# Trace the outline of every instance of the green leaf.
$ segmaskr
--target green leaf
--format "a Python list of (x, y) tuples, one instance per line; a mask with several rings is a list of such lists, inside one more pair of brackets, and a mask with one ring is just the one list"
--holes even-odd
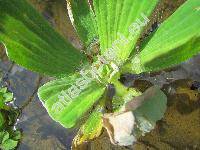
[(88, 2), (88, 0), (67, 0), (68, 6), (68, 13), (70, 17), (71, 21), (73, 24), (81, 40), (84, 44), (85, 47), (88, 47), (93, 40), (98, 37), (97, 32), (96, 22), (93, 10), (92, 9)]
[(4, 94), (4, 100), (5, 104), (7, 102), (9, 102), (13, 100), (13, 93), (8, 93), (10, 92)]
[[(114, 51), (114, 52), (116, 56), (115, 61), (120, 61), (124, 62), (128, 57), (134, 48), (137, 41), (144, 27), (148, 21), (149, 21), (147, 17), (149, 17), (154, 9), (159, 0), (150, 0), (152, 1), (143, 0), (94, 0), (94, 6), (98, 28), (99, 35), (100, 41), (101, 52), (106, 55), (105, 52), (110, 51)], [(113, 55), (113, 53), (111, 54), (107, 54), (109, 55)], [(138, 26), (138, 30), (136, 30), (137, 28)]]
[(9, 133), (8, 132), (4, 132), (4, 133), (1, 143), (5, 143), (4, 142), (9, 139)]
[(4, 88), (0, 88), (0, 93), (6, 93), (7, 92), (7, 88), (5, 86)]
[(1, 99), (0, 101), (0, 108), (1, 110), (4, 106), (5, 105)]
[(4, 88), (0, 88), (0, 99), (2, 99), (3, 103), (4, 103), (12, 101), (13, 97), (13, 93), (7, 92), (7, 88), (6, 87)]
[[(159, 87), (154, 86), (146, 90), (144, 94), (141, 96), (139, 96), (144, 98), (144, 102), (142, 103), (140, 107), (133, 111), (134, 114), (137, 122), (137, 126), (142, 133), (143, 134), (144, 134), (151, 131), (155, 126), (157, 121), (162, 119), (166, 110), (167, 106), (167, 98), (165, 94), (161, 91)], [(137, 97), (134, 99), (136, 102)]]
[(117, 80), (115, 81), (113, 81), (112, 84), (114, 85), (115, 89), (115, 94), (112, 100), (112, 103), (114, 112), (116, 112), (120, 111), (120, 110), (124, 104), (131, 100), (135, 97), (140, 96), (142, 93), (138, 90), (134, 88), (129, 88), (125, 86), (120, 82)]
[(77, 147), (79, 145), (83, 144), (83, 143), (93, 139), (99, 136), (101, 133), (103, 127), (102, 124), (102, 115), (101, 108), (102, 110), (101, 106), (97, 106), (96, 110), (93, 112), (92, 113), (89, 117), (87, 121), (82, 125), (78, 133), (74, 139), (73, 142), (74, 146)]
[(2, 140), (5, 134), (6, 134), (5, 131), (0, 131), (0, 142), (2, 142)]
[(52, 76), (58, 76), (65, 75), (74, 71), (78, 67), (79, 67), (82, 60), (85, 59), (78, 50), (77, 50), (54, 30), (36, 10), (28, 3), (24, 0), (0, 0), (0, 42), (4, 43), (7, 49), (7, 54), (9, 58), (25, 68)]
[(10, 135), (13, 140), (17, 140), (16, 141), (21, 139), (21, 135), (22, 136), (20, 131), (19, 130), (15, 130), (11, 132)]
[[(4, 125), (5, 121), (5, 119), (1, 112), (0, 113), (0, 131)], [(0, 108), (1, 110), (1, 106)]]
[(0, 109), (3, 109), (5, 105), (4, 100), (2, 95), (0, 93)]
[(13, 150), (18, 144), (18, 140), (20, 140), (21, 136), (21, 135), (20, 131), (12, 131), (12, 128), (9, 132), (5, 131), (1, 131), (0, 134), (0, 149), (5, 150)]
[(9, 106), (9, 111), (10, 111), (7, 116), (7, 123), (9, 126), (13, 126), (16, 122), (17, 118), (19, 117), (20, 113), (19, 109), (13, 109), (10, 107)]
[(0, 145), (0, 148), (4, 150), (11, 150), (15, 148), (17, 146), (18, 142), (19, 141), (15, 141), (11, 139), (6, 140), (5, 142)]
[(197, 9), (200, 5), (200, 0), (188, 0), (170, 17), (163, 23), (155, 33), (151, 39), (147, 44), (140, 54), (132, 59), (132, 63), (127, 64), (125, 70), (132, 69), (132, 72), (138, 73), (152, 71), (156, 71), (176, 65), (192, 57), (200, 52), (200, 11)]
[[(21, 132), (16, 130), (16, 131), (11, 128), (6, 128), (6, 130), (9, 130), (7, 131), (1, 131), (0, 134), (0, 149), (5, 150), (13, 150), (15, 147), (16, 149), (16, 147), (18, 143), (21, 138)], [(5, 126), (4, 129), (5, 130)]]
[(7, 107), (9, 107), (5, 105), (5, 103), (10, 102), (13, 100), (13, 93), (8, 92), (6, 87), (2, 88), (0, 88), (0, 109), (5, 109)]
[(93, 105), (100, 98), (104, 92), (105, 88), (100, 85), (96, 82), (89, 79), (86, 79), (86, 77), (80, 77), (78, 74), (67, 77), (60, 79), (52, 81), (46, 84), (39, 89), (39, 94), (40, 100), (42, 100), (44, 106), (47, 110), (49, 114), (54, 120), (58, 122), (62, 125), (67, 128), (70, 128), (74, 126), (77, 122)]

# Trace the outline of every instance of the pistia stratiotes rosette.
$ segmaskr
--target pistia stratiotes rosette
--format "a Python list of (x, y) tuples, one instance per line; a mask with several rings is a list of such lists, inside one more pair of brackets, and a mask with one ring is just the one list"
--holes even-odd
[(12, 107), (11, 104), (13, 101), (13, 94), (7, 91), (7, 88), (3, 87), (5, 88), (0, 88), (0, 149), (5, 150), (12, 150), (16, 148), (21, 138), (21, 133), (20, 131), (15, 129), (14, 126), (19, 116), (19, 112), (17, 109)]
[[(121, 74), (129, 72), (137, 74), (145, 72), (151, 72), (174, 66), (186, 60), (199, 53), (200, 49), (200, 11), (197, 9), (200, 5), (200, 0), (188, 0), (181, 6), (165, 21), (160, 26), (148, 39), (143, 42), (139, 54), (135, 55), (136, 43), (141, 36), (153, 12), (160, 1), (156, 0), (149, 1), (145, 0), (94, 0), (89, 4), (87, 0), (71, 0), (67, 1), (69, 15), (72, 21), (73, 25), (83, 44), (84, 48), (83, 53), (72, 46), (69, 42), (65, 40), (43, 19), (41, 15), (24, 0), (0, 0), (0, 41), (5, 45), (7, 52), (9, 58), (25, 68), (47, 75), (57, 77), (57, 79), (46, 84), (41, 87), (38, 94), (40, 99), (52, 118), (67, 128), (74, 127), (81, 119), (83, 123), (78, 134), (75, 139), (75, 144), (79, 144), (100, 135), (102, 127), (102, 117), (105, 111), (107, 85), (113, 84), (115, 88), (115, 95), (112, 100), (113, 112), (120, 112), (122, 107), (135, 96), (142, 94), (134, 89), (130, 89), (121, 84), (118, 80)], [(148, 131), (149, 124), (155, 125), (156, 120), (151, 121), (151, 118), (142, 116), (146, 113), (135, 113), (135, 124), (141, 124), (137, 133), (144, 133)], [(78, 70), (83, 70), (86, 72), (97, 73), (96, 75), (84, 76), (90, 79), (85, 81)], [(106, 55), (107, 63), (103, 63), (97, 58)], [(158, 116), (163, 116), (165, 108), (158, 104), (157, 107), (162, 110)], [(74, 93), (73, 89), (77, 90), (73, 97), (66, 94), (69, 89)], [(162, 95), (159, 102), (163, 104), (167, 101)], [(147, 111), (155, 108), (152, 100), (152, 107), (149, 103)], [(90, 61), (86, 60), (90, 54)], [(128, 143), (119, 141), (125, 145)], [(112, 53), (107, 52), (112, 51)]]

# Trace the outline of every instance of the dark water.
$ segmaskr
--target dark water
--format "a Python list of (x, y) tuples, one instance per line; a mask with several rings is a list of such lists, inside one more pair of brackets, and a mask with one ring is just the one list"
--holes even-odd
[[(153, 74), (147, 74), (135, 81), (133, 76), (126, 76), (125, 81), (128, 86), (138, 86), (142, 89), (146, 89), (149, 85), (154, 84), (159, 85), (168, 96), (168, 109), (164, 119), (158, 123), (157, 128), (149, 134), (141, 139), (134, 147), (139, 150), (148, 149), (200, 149), (200, 112), (199, 108), (200, 94), (194, 83), (196, 81), (200, 82), (200, 55), (172, 69)], [(39, 86), (51, 79), (26, 70), (8, 61), (3, 51), (1, 55), (2, 60), (0, 62), (0, 72), (3, 76), (3, 80), (2, 84), (7, 86), (9, 90), (13, 92), (16, 99), (15, 104), (23, 110), (18, 122), (17, 127), (23, 130), (23, 137), (18, 149), (21, 150), (66, 150), (70, 149), (72, 140), (76, 130), (67, 130), (51, 119), (42, 105), (37, 96), (37, 90)], [(69, 21), (66, 17), (65, 2), (64, 0), (52, 1), (45, 0), (47, 1), (30, 0), (36, 6), (58, 31), (64, 35), (69, 40), (73, 42), (76, 47), (80, 47), (80, 45)], [(132, 149), (133, 147), (120, 148), (111, 145), (107, 137), (104, 133), (100, 138), (80, 148), (81, 149), (103, 149), (107, 150), (114, 149)], [(166, 0), (162, 9), (162, 14), (159, 20), (154, 20), (153, 27), (154, 28), (165, 18), (175, 10), (183, 1), (181, 0), (174, 2)]]

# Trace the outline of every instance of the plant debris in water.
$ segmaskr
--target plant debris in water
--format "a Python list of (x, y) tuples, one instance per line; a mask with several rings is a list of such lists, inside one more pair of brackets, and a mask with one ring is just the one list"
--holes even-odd
[(126, 103), (118, 113), (110, 114), (105, 114), (103, 117), (103, 124), (105, 128), (106, 128), (112, 143), (115, 144), (122, 146), (128, 146), (133, 144), (140, 136), (144, 136), (144, 135), (152, 130), (155, 126), (157, 121), (163, 118), (167, 105), (167, 98), (163, 92), (158, 88), (158, 87), (154, 86), (145, 91), (141, 96), (136, 97), (132, 100)]
[(13, 98), (13, 94), (7, 91), (7, 88), (0, 88), (0, 149), (5, 150), (12, 150), (16, 148), (19, 142), (21, 137), (21, 133), (20, 131), (15, 129), (15, 124), (19, 115), (19, 111), (16, 109), (12, 107)]

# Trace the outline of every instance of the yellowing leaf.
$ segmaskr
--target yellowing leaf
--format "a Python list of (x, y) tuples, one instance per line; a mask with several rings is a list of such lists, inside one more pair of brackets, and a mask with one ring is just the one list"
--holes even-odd
[(88, 119), (81, 127), (78, 133), (74, 139), (73, 142), (73, 144), (76, 148), (79, 145), (83, 144), (83, 143), (93, 139), (97, 137), (101, 134), (102, 130), (102, 118), (101, 107), (99, 106), (97, 106), (96, 110), (93, 112), (92, 113)]

